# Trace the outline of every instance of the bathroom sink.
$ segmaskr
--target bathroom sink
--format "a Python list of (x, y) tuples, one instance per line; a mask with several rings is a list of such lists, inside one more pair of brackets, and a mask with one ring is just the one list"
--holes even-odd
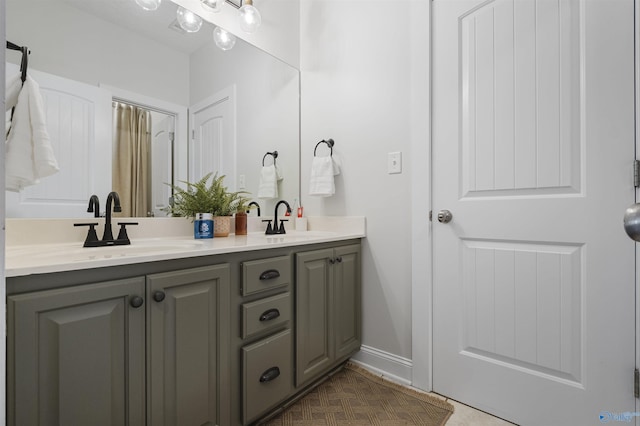
[(248, 233), (248, 238), (260, 241), (265, 241), (269, 243), (285, 242), (308, 241), (313, 239), (330, 238), (337, 235), (337, 233), (325, 231), (289, 231), (285, 234), (277, 234), (269, 235), (262, 233)]
[(54, 248), (45, 246), (39, 248), (26, 246), (9, 250), (7, 255), (15, 261), (22, 258), (26, 262), (40, 264), (47, 263), (64, 263), (135, 256), (152, 255), (162, 253), (170, 253), (194, 250), (204, 246), (204, 242), (185, 240), (169, 240), (154, 239), (142, 241), (133, 241), (131, 245), (98, 247), (85, 248), (78, 244), (59, 246)]

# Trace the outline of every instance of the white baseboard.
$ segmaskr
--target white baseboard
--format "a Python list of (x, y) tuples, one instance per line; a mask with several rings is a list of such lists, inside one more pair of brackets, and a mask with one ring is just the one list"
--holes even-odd
[(351, 360), (373, 372), (382, 376), (390, 380), (404, 385), (411, 386), (412, 382), (412, 371), (413, 365), (411, 360), (406, 358), (395, 355), (375, 348), (362, 345), (361, 350), (352, 357)]

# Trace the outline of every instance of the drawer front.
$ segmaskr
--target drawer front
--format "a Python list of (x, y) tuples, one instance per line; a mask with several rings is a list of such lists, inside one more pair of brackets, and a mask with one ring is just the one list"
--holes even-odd
[(290, 256), (277, 257), (245, 262), (242, 264), (243, 280), (242, 292), (243, 296), (249, 295), (281, 286), (289, 285), (291, 278), (291, 263)]
[(292, 337), (289, 329), (243, 348), (243, 423), (247, 424), (255, 420), (261, 415), (289, 396), (292, 388), (292, 369), (293, 365), (292, 354)]
[(248, 303), (242, 304), (242, 339), (246, 338), (268, 330), (273, 330), (291, 320), (291, 311), (290, 292)]

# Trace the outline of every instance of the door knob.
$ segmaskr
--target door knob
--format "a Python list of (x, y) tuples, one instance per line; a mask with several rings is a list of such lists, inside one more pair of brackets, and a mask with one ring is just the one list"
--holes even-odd
[(632, 239), (636, 241), (640, 241), (640, 204), (636, 203), (626, 209), (624, 216), (624, 228), (628, 236)]
[(448, 223), (452, 220), (453, 216), (451, 212), (448, 210), (441, 210), (440, 212), (439, 210), (437, 217), (439, 222), (442, 223)]

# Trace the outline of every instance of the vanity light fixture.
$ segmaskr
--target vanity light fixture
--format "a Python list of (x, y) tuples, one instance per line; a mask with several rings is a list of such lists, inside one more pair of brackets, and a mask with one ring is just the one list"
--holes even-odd
[(138, 5), (143, 9), (147, 11), (154, 11), (158, 9), (161, 3), (161, 0), (135, 0)]
[(200, 0), (203, 8), (208, 11), (216, 13), (220, 11), (224, 2), (224, 0)]
[(181, 28), (187, 32), (191, 33), (199, 31), (202, 25), (203, 21), (201, 17), (197, 15), (193, 12), (189, 10), (179, 6), (176, 13), (178, 22)]
[(253, 33), (261, 24), (261, 16), (257, 8), (253, 7), (253, 0), (244, 0), (242, 7), (240, 7), (239, 12), (239, 23), (242, 30), (248, 33)]
[(216, 27), (213, 31), (213, 36), (215, 44), (221, 49), (225, 51), (230, 49), (234, 46), (236, 41), (236, 37), (232, 34), (228, 32), (220, 27)]

